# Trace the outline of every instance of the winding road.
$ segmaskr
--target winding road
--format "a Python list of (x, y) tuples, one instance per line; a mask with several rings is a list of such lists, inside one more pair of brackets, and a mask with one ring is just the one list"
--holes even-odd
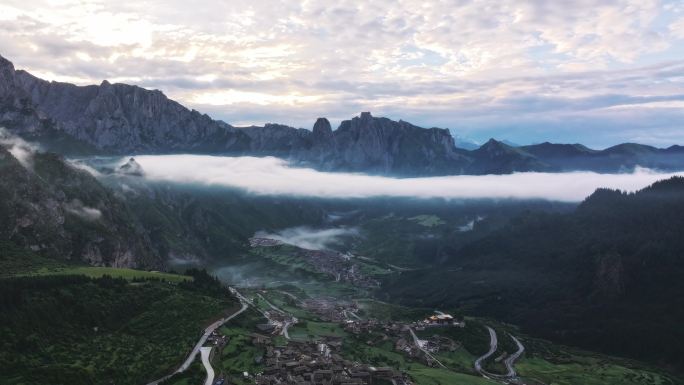
[(507, 375), (509, 377), (516, 377), (517, 374), (513, 366), (516, 360), (521, 356), (525, 349), (521, 342), (515, 337), (509, 334), (512, 340), (517, 344), (518, 350), (513, 354), (506, 358), (505, 362), (504, 362), (507, 369), (508, 370)]
[(482, 356), (477, 359), (474, 364), (475, 370), (483, 376), (488, 378), (490, 374), (482, 369), (482, 362), (494, 354), (497, 349), (498, 345), (498, 341), (496, 333), (491, 327), (487, 326), (490, 336), (490, 347), (489, 351)]
[(201, 359), (207, 373), (207, 376), (205, 380), (204, 385), (212, 385), (214, 378), (215, 374), (210, 362), (209, 358), (211, 353), (212, 347), (203, 347), (200, 349), (201, 355)]
[(181, 373), (188, 369), (194, 360), (211, 333), (218, 328), (243, 312), (248, 308), (248, 305), (241, 299), (242, 308), (225, 318), (223, 318), (215, 322), (206, 328), (203, 334), (190, 353), (178, 369), (171, 374), (149, 383), (146, 385), (156, 385), (178, 373)]
[(498, 340), (496, 332), (491, 327), (487, 326), (490, 336), (490, 347), (489, 351), (475, 361), (474, 367), (477, 372), (485, 378), (497, 380), (504, 380), (504, 381), (513, 379), (517, 377), (517, 373), (514, 367), (515, 362), (523, 353), (525, 349), (521, 342), (517, 338), (510, 334), (509, 337), (517, 344), (517, 351), (506, 358), (504, 364), (507, 370), (507, 374), (496, 374), (488, 372), (482, 368), (482, 363), (493, 355), (496, 351), (498, 347)]

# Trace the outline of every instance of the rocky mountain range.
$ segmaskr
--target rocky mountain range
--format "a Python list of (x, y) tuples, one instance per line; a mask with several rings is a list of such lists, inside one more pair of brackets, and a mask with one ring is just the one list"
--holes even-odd
[(501, 174), (522, 171), (543, 171), (554, 172), (580, 170), (603, 172), (629, 171), (638, 166), (667, 170), (684, 170), (684, 147), (674, 146), (664, 149), (636, 144), (623, 144), (599, 151), (577, 144), (543, 144), (515, 147), (493, 139), (476, 149), (459, 148), (448, 129), (418, 127), (407, 122), (372, 116), (369, 112), (342, 122), (334, 131), (326, 118), (319, 118), (311, 130), (276, 124), (247, 127), (237, 127), (187, 108), (165, 96), (161, 91), (103, 81), (100, 85), (82, 86), (40, 79), (23, 70), (16, 70), (11, 62), (0, 56), (0, 125), (14, 133), (41, 143), (49, 150), (62, 153), (120, 154), (153, 153), (191, 153), (272, 156), (284, 157), (294, 163), (329, 171), (350, 171), (403, 176), (465, 174)]

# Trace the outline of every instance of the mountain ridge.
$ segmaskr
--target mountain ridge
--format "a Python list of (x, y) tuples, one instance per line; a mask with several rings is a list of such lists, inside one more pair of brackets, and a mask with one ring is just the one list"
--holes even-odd
[(502, 174), (531, 171), (556, 172), (571, 171), (622, 172), (641, 167), (669, 170), (684, 170), (684, 147), (674, 145), (666, 149), (632, 143), (624, 143), (602, 150), (592, 150), (580, 144), (557, 144), (546, 142), (540, 144), (517, 147), (492, 139), (478, 148), (466, 149), (457, 147), (455, 137), (448, 129), (419, 127), (404, 121), (372, 116), (369, 111), (344, 121), (334, 131), (326, 118), (319, 118), (311, 130), (273, 123), (262, 126), (236, 127), (184, 106), (168, 98), (160, 90), (148, 90), (137, 86), (104, 81), (99, 85), (78, 86), (68, 83), (42, 80), (23, 70), (16, 70), (11, 62), (0, 56), (0, 125), (21, 136), (46, 144), (49, 150), (62, 153), (102, 153), (119, 155), (177, 153), (272, 156), (283, 157), (293, 163), (326, 171), (359, 172), (399, 176), (451, 175), (460, 174)]

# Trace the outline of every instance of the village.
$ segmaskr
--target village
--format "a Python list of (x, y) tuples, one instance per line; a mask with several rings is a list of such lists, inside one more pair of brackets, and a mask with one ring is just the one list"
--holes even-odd
[[(242, 372), (238, 377), (234, 373), (229, 376), (221, 373), (207, 384), (222, 385), (251, 383), (262, 385), (289, 384), (306, 385), (351, 385), (380, 384), (413, 385), (412, 380), (407, 374), (397, 369), (384, 366), (376, 366), (342, 357), (345, 338), (340, 336), (322, 335), (304, 339), (292, 338), (288, 335), (288, 327), (297, 324), (299, 320), (266, 300), (267, 290), (258, 289), (245, 296), (234, 290), (243, 303), (256, 308), (269, 322), (254, 325), (255, 331), (249, 334), (249, 341), (264, 354), (253, 358), (261, 368), (257, 373)], [(430, 366), (436, 366), (431, 354), (444, 350), (452, 351), (459, 348), (458, 342), (437, 335), (424, 341), (411, 339), (412, 331), (443, 327), (464, 327), (464, 323), (447, 314), (437, 313), (422, 320), (409, 323), (363, 319), (356, 314), (359, 310), (358, 304), (350, 300), (339, 300), (330, 297), (292, 301), (317, 319), (335, 324), (347, 334), (355, 336), (368, 347), (388, 340), (395, 341), (393, 349), (409, 358)], [(207, 339), (203, 349), (214, 347), (212, 354), (220, 352), (230, 339), (215, 329)], [(268, 308), (259, 310), (259, 306)]]
[(262, 385), (282, 384), (280, 383), (307, 385), (353, 385), (391, 383), (401, 385), (413, 384), (406, 375), (389, 367), (376, 367), (344, 359), (340, 354), (342, 343), (341, 338), (325, 337), (319, 341), (309, 342), (289, 341), (286, 346), (275, 346), (272, 339), (266, 336), (254, 335), (253, 343), (263, 345), (266, 349), (265, 367), (262, 373), (255, 375), (255, 383)]
[[(300, 257), (304, 261), (315, 271), (328, 276), (334, 281), (348, 283), (358, 287), (371, 289), (380, 287), (379, 281), (362, 272), (359, 264), (354, 259), (352, 255), (330, 250), (317, 250), (297, 248), (296, 255)], [(257, 237), (253, 237), (249, 239), (249, 243), (252, 248), (263, 247), (276, 247), (285, 244), (281, 241), (269, 238)]]

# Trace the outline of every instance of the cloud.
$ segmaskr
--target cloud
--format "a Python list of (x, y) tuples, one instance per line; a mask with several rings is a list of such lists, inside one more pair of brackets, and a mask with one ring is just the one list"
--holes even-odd
[(86, 206), (78, 199), (75, 199), (70, 202), (64, 204), (64, 208), (66, 211), (88, 221), (95, 221), (101, 218), (102, 212), (98, 209)]
[(11, 154), (25, 167), (31, 169), (33, 165), (33, 155), (39, 149), (36, 145), (26, 142), (21, 138), (11, 134), (4, 128), (0, 127), (0, 145), (6, 147)]
[(580, 201), (600, 187), (604, 187), (632, 191), (642, 188), (656, 181), (673, 175), (638, 169), (634, 173), (616, 174), (599, 174), (591, 172), (551, 173), (518, 173), (509, 175), (455, 176), (401, 179), (359, 174), (321, 172), (311, 169), (290, 167), (284, 160), (271, 157), (228, 157), (193, 155), (164, 155), (160, 156), (137, 156), (136, 161), (140, 163), (148, 180), (236, 188), (260, 195), (281, 195), (334, 198), (400, 197), (460, 199), (490, 198), (495, 199), (543, 199), (572, 202)]
[[(261, 0), (246, 2), (202, 1), (198, 4), (178, 0), (138, 2), (7, 0), (0, 7), (0, 52), (21, 67), (48, 79), (97, 85), (104, 79), (160, 89), (176, 100), (231, 123), (250, 124), (277, 122), (308, 128), (319, 115), (338, 121), (366, 110), (396, 118), (411, 119), (424, 126), (444, 126), (483, 140), (492, 134), (505, 135), (510, 118), (521, 124), (530, 121), (537, 128), (525, 136), (537, 141), (552, 139), (558, 127), (548, 121), (566, 121), (568, 112), (586, 120), (610, 98), (632, 100), (627, 106), (638, 111), (641, 98), (673, 98), (684, 86), (681, 39), (684, 34), (684, 7), (653, 0), (583, 0), (568, 2), (489, 0), (456, 3), (414, 0), (378, 0), (373, 2), (312, 0), (304, 2)], [(615, 144), (615, 137), (595, 132), (579, 123), (572, 128), (600, 145)], [(611, 111), (607, 131), (618, 131), (623, 124), (634, 122), (634, 117)], [(668, 109), (662, 109), (671, 119), (670, 127), (681, 126), (683, 120)], [(658, 113), (639, 117), (642, 133), (650, 130), (649, 119)], [(662, 145), (673, 143), (676, 138), (666, 138)]]
[(269, 233), (264, 231), (260, 231), (255, 234), (255, 237), (275, 239), (287, 244), (293, 245), (301, 248), (313, 250), (321, 250), (328, 249), (333, 246), (342, 242), (344, 237), (355, 236), (359, 234), (358, 229), (354, 228), (339, 228), (317, 229), (309, 227), (304, 226), (300, 227), (295, 227), (284, 229), (274, 233)]

